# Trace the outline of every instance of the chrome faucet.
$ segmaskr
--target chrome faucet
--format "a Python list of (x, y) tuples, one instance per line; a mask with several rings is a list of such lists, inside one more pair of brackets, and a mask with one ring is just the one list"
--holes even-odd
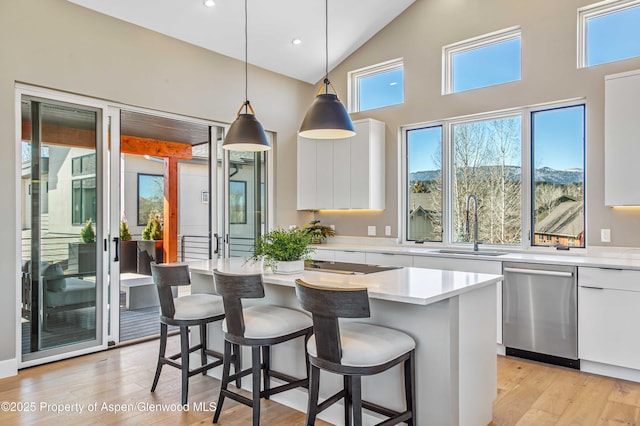
[[(470, 226), (472, 222), (474, 229), (472, 243), (473, 241), (473, 252), (478, 251), (478, 245), (482, 243), (481, 241), (478, 241), (478, 201), (476, 195), (471, 194), (466, 196), (466, 215), (465, 230), (466, 234), (471, 237), (470, 232)], [(473, 220), (471, 220), (470, 215), (470, 206), (472, 200), (474, 206), (473, 215)]]

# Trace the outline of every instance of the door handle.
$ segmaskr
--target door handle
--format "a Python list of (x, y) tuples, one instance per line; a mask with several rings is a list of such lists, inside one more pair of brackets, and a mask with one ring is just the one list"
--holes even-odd
[(115, 245), (115, 253), (113, 261), (116, 262), (120, 261), (119, 260), (119, 239), (120, 241), (119, 237), (115, 237), (114, 236), (113, 241)]
[(215, 245), (214, 254), (218, 254), (219, 252), (219, 237), (217, 233), (214, 233), (214, 234)]
[(524, 274), (533, 275), (541, 275), (557, 277), (572, 277), (574, 273), (570, 272), (554, 271), (519, 268), (505, 267), (502, 272), (507, 272)]

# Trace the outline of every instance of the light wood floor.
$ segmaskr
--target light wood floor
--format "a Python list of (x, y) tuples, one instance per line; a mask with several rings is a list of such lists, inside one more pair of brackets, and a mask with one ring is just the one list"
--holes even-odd
[[(0, 401), (14, 402), (11, 408), (24, 410), (19, 412), (0, 411), (0, 425), (32, 425), (57, 424), (66, 426), (92, 424), (179, 425), (211, 424), (213, 412), (209, 404), (216, 401), (219, 382), (212, 378), (198, 375), (191, 378), (189, 398), (190, 412), (171, 411), (149, 411), (160, 404), (178, 404), (180, 396), (179, 370), (165, 366), (156, 392), (152, 394), (149, 389), (153, 377), (158, 341), (151, 341), (37, 367), (21, 370), (17, 376), (0, 380)], [(498, 397), (494, 404), (493, 425), (640, 425), (640, 384), (602, 377), (513, 358), (498, 357)], [(304, 414), (270, 401), (262, 401), (262, 421), (263, 425), (304, 425)], [(221, 417), (221, 425), (250, 425), (251, 408), (226, 400)], [(171, 337), (169, 349), (178, 350), (177, 337)], [(133, 407), (130, 412), (114, 412), (116, 407), (123, 409)], [(70, 404), (62, 408), (57, 412), (58, 404)], [(204, 409), (193, 409), (198, 404), (203, 404)], [(97, 404), (97, 411), (87, 411)], [(78, 407), (82, 407), (83, 413), (78, 413)], [(103, 407), (103, 403), (115, 405)]]

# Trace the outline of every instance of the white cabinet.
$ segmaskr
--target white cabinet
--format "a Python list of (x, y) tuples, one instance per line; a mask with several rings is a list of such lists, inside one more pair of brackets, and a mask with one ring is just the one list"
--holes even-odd
[(334, 253), (334, 261), (339, 262), (355, 263), (366, 264), (366, 254), (363, 252), (354, 251), (350, 250), (336, 250)]
[(352, 138), (336, 140), (326, 140), (298, 138), (297, 167), (297, 210), (344, 209), (384, 209), (385, 205), (384, 189), (385, 185), (384, 161), (385, 157), (385, 126), (383, 122), (370, 119), (354, 121), (356, 135)]
[(320, 261), (326, 261), (333, 262), (335, 258), (334, 257), (334, 251), (325, 249), (315, 248), (315, 252), (311, 254), (312, 259)]
[(580, 359), (616, 366), (640, 370), (640, 339), (637, 338), (640, 321), (640, 271), (620, 270), (580, 267), (578, 274), (578, 346)]
[(640, 70), (605, 77), (605, 142), (605, 205), (610, 206), (640, 205), (640, 188), (633, 183), (637, 181), (637, 167), (640, 157)]
[[(475, 272), (502, 275), (502, 263), (498, 261), (476, 260), (445, 257), (414, 256), (413, 267), (448, 270), (454, 270), (466, 272)], [(502, 281), (497, 286), (497, 341), (498, 344), (502, 344)]]
[(392, 253), (388, 253), (366, 252), (366, 264), (385, 266), (400, 266), (409, 267), (413, 266), (413, 256), (409, 255), (400, 254)]

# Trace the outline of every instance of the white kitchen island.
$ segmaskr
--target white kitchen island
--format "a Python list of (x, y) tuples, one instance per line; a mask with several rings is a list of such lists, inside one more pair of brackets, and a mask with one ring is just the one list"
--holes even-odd
[[(495, 275), (416, 268), (401, 268), (365, 275), (348, 275), (324, 272), (307, 271), (290, 275), (264, 273), (266, 297), (252, 303), (267, 303), (299, 308), (294, 288), (296, 277), (317, 285), (357, 287), (368, 287), (371, 309), (371, 318), (356, 320), (394, 328), (409, 333), (416, 341), (416, 388), (417, 404), (416, 417), (418, 425), (465, 426), (487, 425), (492, 419), (492, 403), (497, 394), (496, 337), (496, 284), (502, 280), (502, 275)], [(363, 399), (396, 409), (403, 408), (402, 374), (399, 365), (379, 375), (363, 378)], [(213, 269), (236, 273), (260, 272), (260, 265), (244, 264), (244, 259), (227, 259), (216, 261), (189, 261), (192, 274), (192, 293), (214, 293)], [(304, 356), (302, 339), (273, 347), (272, 369), (301, 377), (304, 373)], [(273, 400), (306, 412), (307, 396), (305, 390), (294, 390), (273, 396)], [(323, 371), (321, 378), (321, 398), (338, 390), (343, 381), (339, 377)], [(344, 424), (342, 407), (333, 406), (318, 417), (335, 424)], [(211, 345), (219, 351), (222, 346), (220, 324), (213, 324), (209, 331)], [(379, 420), (371, 416), (365, 418), (365, 424), (372, 424)], [(243, 354), (243, 365), (250, 359), (248, 351)], [(245, 379), (242, 387), (249, 389), (250, 381)], [(217, 368), (211, 375), (221, 377)]]

